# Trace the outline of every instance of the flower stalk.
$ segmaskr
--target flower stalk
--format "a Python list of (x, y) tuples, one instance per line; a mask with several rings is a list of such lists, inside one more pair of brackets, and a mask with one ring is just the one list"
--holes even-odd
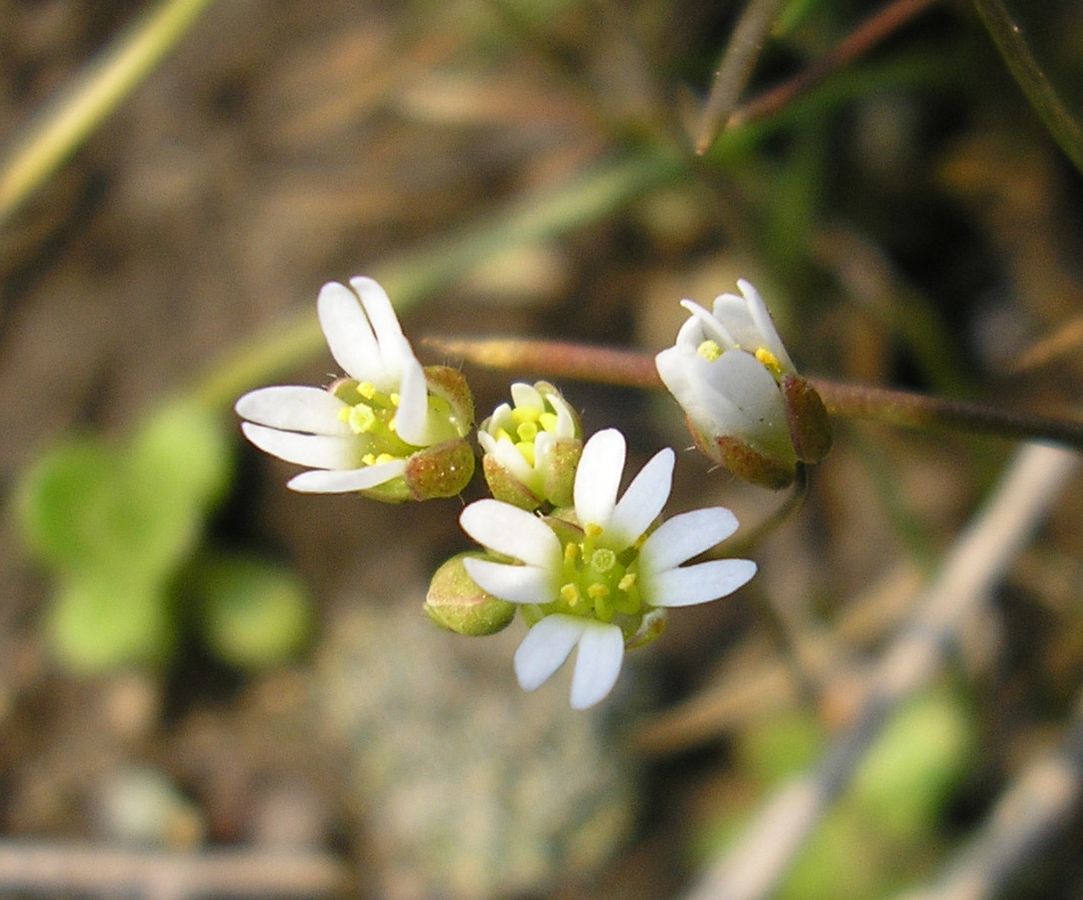
[[(920, 430), (949, 429), (1001, 437), (1006, 439), (1043, 441), (1083, 451), (1083, 421), (1013, 411), (977, 403), (959, 401), (911, 392), (813, 377), (806, 380), (818, 392), (830, 416), (877, 421), (894, 426)], [(513, 338), (429, 337), (423, 343), (448, 355), (486, 368), (532, 372), (556, 380), (579, 380), (626, 387), (660, 390), (664, 389), (651, 354), (639, 351), (564, 342)]]

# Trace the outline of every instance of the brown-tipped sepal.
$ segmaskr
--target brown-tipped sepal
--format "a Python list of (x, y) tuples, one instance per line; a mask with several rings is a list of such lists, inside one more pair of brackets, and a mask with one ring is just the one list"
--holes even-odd
[(777, 457), (767, 456), (738, 438), (722, 436), (715, 439), (718, 461), (733, 474), (742, 479), (758, 486), (774, 490), (780, 490), (792, 484), (796, 476), (796, 467), (795, 462)]
[(804, 378), (795, 374), (787, 374), (782, 377), (780, 385), (785, 405), (788, 426), (797, 458), (805, 463), (818, 463), (827, 455), (832, 443), (832, 430), (830, 418), (818, 393)]

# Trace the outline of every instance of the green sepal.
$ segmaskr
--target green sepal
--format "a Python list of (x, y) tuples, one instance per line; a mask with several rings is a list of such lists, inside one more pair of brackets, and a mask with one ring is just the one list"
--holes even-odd
[(490, 558), (482, 552), (467, 552), (456, 555), (441, 565), (433, 575), (423, 608), (431, 620), (446, 629), (465, 636), (484, 636), (497, 633), (509, 625), (516, 613), (517, 605), (495, 597), (479, 587), (468, 575), (463, 560), (469, 557), (483, 559)]

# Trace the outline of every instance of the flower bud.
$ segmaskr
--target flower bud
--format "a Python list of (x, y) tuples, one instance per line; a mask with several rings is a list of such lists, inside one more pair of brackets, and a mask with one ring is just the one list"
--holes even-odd
[(532, 385), (517, 382), (511, 386), (513, 405), (503, 404), (479, 426), (478, 437), (483, 450), (483, 471), (494, 498), (533, 512), (546, 504), (552, 506), (569, 506), (572, 501), (572, 492), (577, 464), (582, 450), (582, 428), (576, 413), (555, 387), (545, 381)]
[(424, 605), (425, 613), (440, 626), (456, 633), (468, 636), (482, 636), (494, 634), (504, 629), (515, 616), (516, 604), (499, 599), (481, 589), (467, 574), (463, 561), (466, 557), (487, 558), (485, 553), (469, 552), (456, 555), (440, 566), (433, 576)]
[(696, 445), (703, 453), (743, 479), (766, 488), (781, 489), (795, 480), (797, 461), (816, 462), (823, 458), (831, 444), (829, 417), (816, 391), (797, 374), (759, 294), (747, 281), (738, 281), (743, 297), (727, 293), (715, 299), (713, 313), (688, 300), (681, 303), (693, 316), (680, 328), (675, 345), (657, 354), (656, 365), (661, 379), (683, 408)]

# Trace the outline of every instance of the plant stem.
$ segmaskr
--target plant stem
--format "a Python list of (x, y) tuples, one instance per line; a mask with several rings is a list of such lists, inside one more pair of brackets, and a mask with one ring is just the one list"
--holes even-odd
[(25, 136), (7, 156), (0, 170), (0, 224), (6, 222), (37, 188), (52, 175), (143, 80), (188, 31), (211, 0), (165, 0), (141, 18), (121, 35), (100, 55), (83, 68), (66, 91), (54, 98), (28, 127)]
[[(996, 407), (883, 388), (845, 383), (821, 378), (807, 378), (822, 398), (829, 413), (840, 417), (875, 420), (892, 425), (916, 429), (943, 428), (988, 434), (1011, 439), (1043, 440), (1083, 451), (1083, 422), (1011, 411)], [(652, 355), (638, 351), (551, 341), (494, 338), (478, 339), (465, 337), (441, 338), (428, 337), (422, 342), (455, 357), (489, 368), (519, 370), (557, 378), (648, 389), (662, 389)]]
[(1011, 16), (1001, 0), (974, 0), (974, 5), (1006, 65), (1051, 134), (1079, 171), (1083, 172), (1083, 129), (1067, 107), (1033, 56), (1021, 29)]

